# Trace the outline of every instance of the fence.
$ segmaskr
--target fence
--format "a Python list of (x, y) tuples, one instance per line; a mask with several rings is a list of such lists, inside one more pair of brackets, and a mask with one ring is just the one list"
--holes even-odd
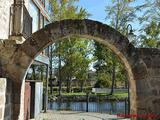
[(56, 110), (65, 110), (76, 111), (93, 112), (103, 113), (112, 114), (116, 114), (120, 113), (127, 114), (128, 112), (128, 101), (127, 97), (126, 99), (122, 101), (114, 100), (100, 101), (95, 101), (93, 102), (89, 101), (89, 95), (86, 95), (86, 101), (77, 102), (73, 101), (69, 101), (61, 99), (62, 100), (57, 100), (57, 102), (49, 102), (48, 107), (49, 109)]

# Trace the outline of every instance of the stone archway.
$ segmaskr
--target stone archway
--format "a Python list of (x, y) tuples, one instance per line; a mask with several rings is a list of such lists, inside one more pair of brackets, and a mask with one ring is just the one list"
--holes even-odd
[[(131, 108), (130, 113), (133, 114), (143, 114), (141, 113), (147, 114), (152, 111), (158, 114), (159, 111), (153, 108), (151, 104), (144, 104), (147, 102), (152, 102), (154, 99), (157, 103), (160, 98), (152, 99), (152, 101), (149, 99), (152, 94), (152, 87), (150, 83), (150, 73), (148, 70), (148, 64), (146, 64), (147, 59), (144, 56), (145, 50), (141, 49), (137, 49), (129, 42), (127, 38), (122, 35), (117, 31), (109, 26), (96, 21), (86, 19), (82, 20), (74, 20), (68, 19), (70, 20), (64, 20), (55, 22), (48, 25), (44, 28), (31, 35), (22, 45), (16, 45), (13, 40), (13, 43), (8, 42), (0, 43), (0, 47), (2, 48), (0, 52), (0, 59), (2, 64), (2, 69), (3, 73), (2, 76), (10, 78), (13, 82), (13, 120), (19, 119), (23, 119), (23, 101), (23, 94), (19, 95), (24, 91), (21, 92), (21, 86), (25, 76), (27, 70), (31, 64), (33, 59), (45, 48), (51, 44), (55, 42), (63, 39), (73, 35), (93, 39), (102, 43), (108, 47), (117, 54), (120, 58), (125, 67), (128, 74), (130, 85), (131, 95), (130, 93), (131, 104)], [(153, 50), (149, 53), (152, 54)]]

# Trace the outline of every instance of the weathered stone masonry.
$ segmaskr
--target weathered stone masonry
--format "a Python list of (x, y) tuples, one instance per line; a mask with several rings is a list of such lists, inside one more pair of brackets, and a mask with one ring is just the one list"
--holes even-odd
[(127, 38), (122, 35), (114, 29), (106, 25), (99, 22), (85, 19), (86, 20), (65, 20), (53, 23), (48, 25), (44, 28), (31, 35), (23, 44), (17, 45), (14, 40), (10, 41), (3, 41), (5, 42), (0, 41), (0, 59), (2, 66), (2, 71), (0, 75), (11, 80), (12, 80), (12, 90), (13, 114), (12, 119), (15, 120), (20, 119), (18, 120), (23, 120), (24, 115), (23, 114), (23, 101), (24, 94), (21, 90), (21, 86), (25, 76), (26, 72), (33, 60), (44, 48), (57, 41), (62, 40), (70, 36), (78, 36), (93, 39), (100, 42), (104, 44), (112, 50), (119, 56), (126, 69), (127, 70), (130, 84), (131, 114), (150, 114), (154, 113), (155, 114), (159, 114), (160, 102), (160, 81), (159, 76), (160, 70), (159, 65), (160, 59), (158, 59), (160, 56), (160, 49), (146, 49), (136, 48), (129, 42)]

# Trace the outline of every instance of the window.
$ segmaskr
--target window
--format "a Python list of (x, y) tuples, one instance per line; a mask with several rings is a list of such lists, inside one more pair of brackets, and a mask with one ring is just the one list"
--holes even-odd
[(44, 27), (44, 17), (41, 13), (40, 19), (41, 17), (40, 22), (40, 29)]
[(39, 28), (39, 13), (40, 13), (38, 8), (36, 6), (32, 1), (33, 0), (31, 0), (30, 4), (30, 8), (29, 12), (31, 17), (32, 17), (32, 33), (36, 32)]

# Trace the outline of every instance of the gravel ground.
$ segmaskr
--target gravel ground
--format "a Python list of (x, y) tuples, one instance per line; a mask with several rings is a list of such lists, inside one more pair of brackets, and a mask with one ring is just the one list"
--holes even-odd
[(129, 119), (117, 118), (117, 116), (115, 115), (103, 114), (99, 113), (95, 113), (87, 112), (89, 113), (84, 112), (72, 111), (47, 111), (47, 113), (41, 113), (37, 116), (35, 120), (131, 120)]

